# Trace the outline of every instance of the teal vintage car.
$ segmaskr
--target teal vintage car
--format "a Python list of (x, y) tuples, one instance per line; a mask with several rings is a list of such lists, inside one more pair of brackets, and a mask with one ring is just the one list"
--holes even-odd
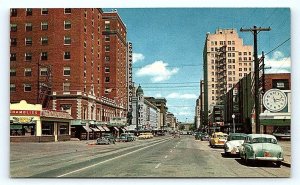
[(267, 134), (248, 134), (246, 137), (244, 142), (239, 149), (241, 159), (243, 159), (245, 164), (247, 164), (251, 161), (266, 161), (275, 162), (276, 166), (279, 167), (281, 166), (281, 162), (284, 160), (283, 155), (283, 151), (281, 147), (277, 144), (277, 140), (275, 136)]

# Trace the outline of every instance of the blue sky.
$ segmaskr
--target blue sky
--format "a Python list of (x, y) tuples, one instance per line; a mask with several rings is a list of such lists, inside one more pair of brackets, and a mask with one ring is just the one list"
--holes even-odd
[[(194, 121), (194, 115), (195, 103), (200, 91), (199, 82), (203, 77), (203, 59), (202, 55), (206, 32), (214, 33), (217, 28), (249, 28), (254, 26), (271, 27), (272, 31), (259, 33), (258, 51), (267, 53), (274, 49), (274, 51), (267, 55), (267, 65), (273, 66), (269, 72), (289, 72), (291, 63), (290, 60), (290, 40), (275, 50), (275, 48), (283, 42), (290, 38), (290, 11), (286, 8), (239, 8), (235, 9), (229, 8), (139, 8), (135, 9), (129, 8), (119, 8), (117, 10), (127, 28), (127, 40), (133, 42), (134, 60), (134, 82), (142, 86), (146, 96), (163, 97), (167, 98), (167, 104), (169, 111), (175, 114), (179, 121)], [(249, 32), (239, 32), (240, 37), (244, 38), (244, 44), (253, 44), (253, 35)], [(112, 9), (103, 9), (109, 11)]]

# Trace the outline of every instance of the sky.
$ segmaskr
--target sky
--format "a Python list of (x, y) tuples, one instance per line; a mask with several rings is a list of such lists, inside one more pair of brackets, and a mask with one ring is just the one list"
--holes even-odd
[[(217, 28), (236, 28), (245, 45), (253, 45), (253, 34), (250, 32), (240, 32), (239, 28), (250, 28), (255, 25), (258, 27), (271, 27), (271, 31), (267, 32), (260, 32), (258, 36), (258, 52), (260, 56), (263, 50), (266, 54), (266, 67), (272, 67), (265, 72), (272, 73), (290, 72), (291, 68), (290, 15), (290, 10), (287, 8), (175, 8), (118, 8), (117, 10), (127, 28), (127, 40), (133, 42), (133, 79), (136, 85), (141, 85), (144, 91), (145, 96), (161, 97), (165, 97), (167, 101), (168, 110), (174, 114), (180, 122), (194, 122), (196, 100), (199, 96), (200, 88), (200, 80), (203, 79), (203, 49), (207, 32), (214, 33)], [(103, 10), (110, 11), (115, 8)]]

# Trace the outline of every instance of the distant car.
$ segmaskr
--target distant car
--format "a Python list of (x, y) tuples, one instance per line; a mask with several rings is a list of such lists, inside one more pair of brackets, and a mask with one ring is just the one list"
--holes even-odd
[(239, 147), (243, 144), (245, 139), (247, 135), (248, 134), (240, 133), (230, 133), (227, 138), (227, 140), (224, 145), (224, 153), (225, 155), (232, 154), (239, 154)]
[(108, 145), (112, 142), (108, 141), (110, 140), (104, 137), (100, 137), (102, 138), (98, 138), (96, 141), (96, 144), (99, 145)]
[(111, 143), (115, 144), (116, 138), (110, 133), (104, 133), (103, 136), (104, 138), (108, 139)]
[(196, 132), (198, 133), (195, 133), (195, 140), (200, 140), (202, 135), (204, 134), (200, 132)]
[(134, 141), (135, 138), (134, 137), (133, 138), (131, 134), (127, 133), (122, 133), (119, 138), (121, 142), (127, 142)]
[(209, 141), (209, 135), (207, 133), (203, 133), (201, 136), (200, 140), (203, 141)]
[(173, 138), (180, 138), (180, 133), (179, 132), (175, 132), (173, 135)]
[(227, 141), (227, 136), (229, 136), (225, 133), (221, 132), (216, 132), (212, 134), (212, 136), (209, 141), (210, 145), (212, 148), (217, 147), (224, 147), (225, 142)]
[(249, 134), (245, 139), (244, 143), (241, 145), (240, 150), (240, 155), (241, 159), (243, 159), (245, 164), (248, 164), (250, 160), (251, 161), (266, 161), (275, 162), (276, 166), (280, 167), (283, 160), (284, 160), (283, 155), (283, 151), (281, 147), (277, 144), (277, 140), (275, 136), (267, 134)]

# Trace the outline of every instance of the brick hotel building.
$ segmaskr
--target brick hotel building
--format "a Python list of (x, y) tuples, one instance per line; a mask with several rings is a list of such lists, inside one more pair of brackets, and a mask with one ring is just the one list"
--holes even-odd
[(45, 8), (28, 8), (26, 9), (11, 9), (10, 30), (10, 98), (11, 103), (16, 103), (25, 100), (31, 104), (42, 104), (44, 109), (59, 110), (68, 112), (73, 118), (71, 122), (71, 126), (83, 126), (100, 125), (109, 122), (112, 117), (126, 117), (127, 113), (128, 90), (127, 79), (127, 56), (126, 27), (116, 11), (109, 12), (105, 12), (101, 9), (95, 8), (90, 8), (86, 9), (82, 8), (62, 8), (58, 9), (54, 8), (49, 9)]

